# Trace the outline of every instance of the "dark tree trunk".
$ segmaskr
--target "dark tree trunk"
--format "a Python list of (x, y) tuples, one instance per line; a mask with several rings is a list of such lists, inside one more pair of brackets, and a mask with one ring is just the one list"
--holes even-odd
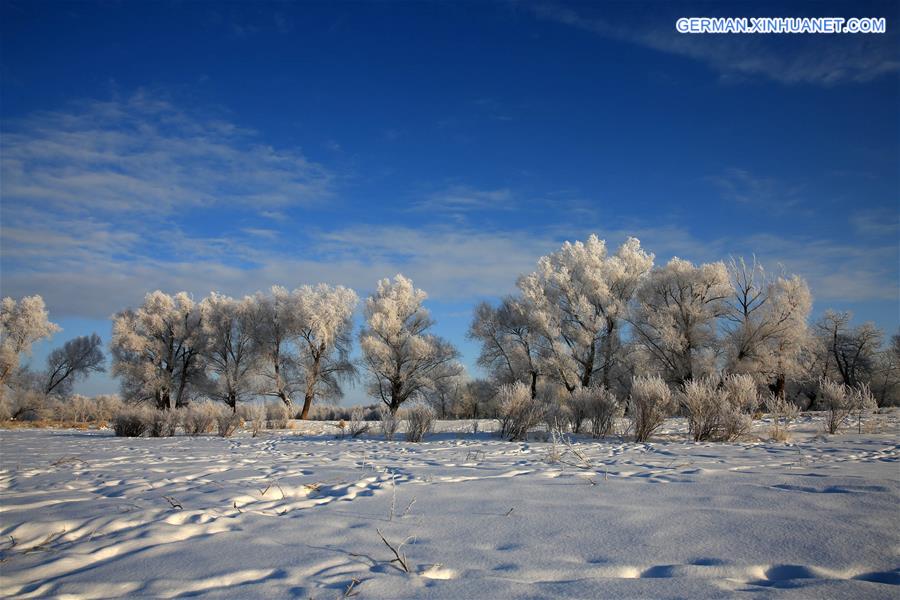
[(786, 379), (784, 374), (779, 374), (776, 379), (775, 388), (774, 393), (775, 397), (783, 399), (785, 395)]
[(321, 357), (324, 350), (324, 346), (315, 354), (313, 364), (311, 370), (307, 375), (306, 391), (304, 397), (304, 404), (301, 412), (300, 419), (305, 420), (308, 418), (308, 413), (315, 395), (315, 387), (319, 377), (319, 373)]

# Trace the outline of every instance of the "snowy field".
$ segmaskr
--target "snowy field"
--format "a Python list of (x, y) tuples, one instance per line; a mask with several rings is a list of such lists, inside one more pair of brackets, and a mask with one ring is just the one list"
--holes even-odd
[[(117, 438), (108, 431), (2, 430), (0, 590), (4, 596), (72, 598), (152, 597), (311, 598), (686, 598), (709, 597), (900, 598), (900, 454), (896, 413), (863, 424), (868, 432), (821, 437), (821, 421), (805, 416), (795, 427), (792, 442), (686, 443), (677, 419), (654, 443), (637, 444), (614, 438), (597, 442), (580, 436), (571, 444), (505, 442), (464, 422), (442, 422), (427, 443), (386, 442), (375, 436), (335, 440), (333, 426), (305, 422), (302, 430), (233, 437)], [(398, 548), (410, 573), (379, 536)]]

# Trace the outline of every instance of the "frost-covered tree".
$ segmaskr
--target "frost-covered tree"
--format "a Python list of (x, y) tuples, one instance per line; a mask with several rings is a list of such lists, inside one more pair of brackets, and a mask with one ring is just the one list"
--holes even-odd
[(299, 366), (300, 361), (297, 346), (298, 332), (300, 328), (296, 297), (280, 286), (273, 286), (269, 295), (256, 293), (252, 307), (252, 339), (255, 353), (259, 360), (260, 394), (277, 397), (288, 407), (292, 406), (293, 398), (302, 389), (304, 382)]
[(366, 323), (360, 335), (360, 341), (363, 354), (363, 365), (369, 376), (369, 393), (383, 402), (393, 414), (406, 401), (421, 396), (442, 380), (459, 375), (462, 369), (457, 360), (459, 352), (448, 342), (427, 332), (434, 322), (422, 304), (427, 295), (424, 291), (414, 288), (412, 281), (399, 274), (393, 280), (381, 279), (374, 295), (367, 299), (365, 309)]
[(536, 397), (538, 381), (541, 376), (544, 362), (540, 355), (541, 341), (528, 317), (527, 308), (521, 300), (513, 297), (506, 297), (496, 308), (486, 302), (481, 302), (475, 307), (474, 318), (467, 336), (481, 343), (481, 349), (478, 359), (478, 364), (490, 371), (494, 379), (500, 384), (521, 381), (530, 386), (532, 398)]
[(879, 406), (887, 406), (900, 404), (900, 334), (895, 334), (892, 338), (891, 346), (878, 352), (870, 382), (871, 390)]
[(35, 295), (22, 298), (19, 302), (10, 297), (5, 297), (0, 304), (0, 394), (3, 387), (18, 368), (22, 354), (30, 353), (31, 347), (36, 341), (48, 337), (62, 329), (50, 321), (42, 296)]
[(883, 340), (883, 332), (872, 323), (866, 323), (854, 328), (850, 327), (852, 316), (849, 312), (840, 313), (829, 310), (816, 325), (816, 330), (820, 351), (823, 355), (821, 362), (822, 376), (836, 379), (851, 388), (858, 388), (860, 384), (868, 382), (874, 369), (877, 353)]
[(341, 381), (351, 378), (357, 373), (349, 358), (351, 342), (352, 316), (358, 302), (358, 297), (354, 291), (342, 286), (333, 287), (323, 284), (315, 286), (304, 286), (295, 291), (298, 313), (297, 318), (300, 361), (302, 367), (304, 383), (304, 402), (300, 418), (306, 420), (311, 405), (316, 398), (336, 399), (342, 397)]
[(102, 349), (102, 342), (100, 337), (95, 333), (88, 336), (81, 336), (68, 341), (60, 348), (54, 349), (49, 355), (47, 359), (46, 377), (43, 391), (47, 394), (55, 394), (65, 396), (71, 393), (72, 387), (76, 380), (87, 377), (92, 373), (103, 372), (105, 359)]
[(291, 292), (280, 286), (273, 287), (269, 295), (257, 294), (254, 299), (252, 335), (254, 350), (260, 360), (261, 394), (278, 397), (287, 407), (292, 407), (294, 397), (303, 395), (303, 406), (300, 417), (305, 419), (315, 398), (337, 399), (342, 395), (341, 382), (355, 375), (355, 369), (349, 358), (351, 342), (352, 316), (358, 301), (355, 292), (342, 286), (333, 287), (321, 284), (316, 286), (303, 286)]
[(719, 262), (697, 266), (676, 257), (670, 260), (665, 266), (654, 269), (636, 293), (636, 302), (630, 322), (636, 339), (669, 382), (678, 385), (713, 369), (714, 355), (718, 347), (717, 319), (729, 313), (727, 299), (733, 294), (725, 263)]
[(466, 382), (461, 391), (455, 413), (458, 417), (475, 419), (493, 417), (497, 414), (496, 395), (496, 387), (493, 382), (483, 379), (473, 379)]
[(463, 408), (468, 382), (465, 374), (462, 370), (458, 376), (445, 378), (436, 382), (434, 386), (425, 392), (425, 398), (428, 405), (432, 407), (438, 419), (445, 419), (464, 412)]
[(121, 378), (123, 399), (133, 402), (149, 402), (161, 410), (185, 406), (189, 403), (189, 393), (202, 378), (204, 370), (200, 353), (203, 344), (200, 310), (185, 291), (172, 296), (157, 290), (146, 295), (141, 307), (120, 312), (114, 318), (111, 345), (113, 375)]
[(784, 397), (786, 380), (800, 371), (801, 351), (810, 343), (807, 322), (812, 303), (808, 286), (803, 278), (796, 276), (769, 279), (761, 265), (754, 261), (751, 266), (741, 259), (730, 261), (729, 270), (732, 287), (731, 305), (726, 317), (731, 323), (726, 336), (726, 369), (731, 372), (748, 374), (769, 385), (777, 397)]
[(199, 304), (202, 318), (203, 356), (208, 373), (207, 392), (211, 398), (223, 402), (236, 413), (238, 403), (254, 391), (253, 379), (257, 362), (253, 350), (251, 321), (253, 304), (252, 297), (238, 300), (213, 292)]
[(630, 238), (610, 257), (605, 242), (592, 234), (586, 242), (565, 243), (559, 251), (539, 259), (537, 271), (520, 278), (518, 283), (531, 322), (545, 342), (541, 354), (546, 362), (546, 370), (570, 391), (591, 385), (599, 377), (599, 383), (608, 388), (615, 368), (621, 359), (621, 327), (625, 321), (628, 305), (639, 285), (653, 265), (654, 256), (643, 251), (637, 238)]

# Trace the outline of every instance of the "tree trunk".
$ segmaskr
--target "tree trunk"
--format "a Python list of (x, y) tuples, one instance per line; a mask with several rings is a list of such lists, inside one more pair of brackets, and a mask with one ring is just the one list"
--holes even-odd
[(610, 373), (612, 366), (612, 356), (614, 344), (614, 337), (616, 325), (615, 321), (607, 321), (606, 337), (604, 341), (604, 350), (602, 376), (602, 380), (601, 382), (604, 388), (609, 389), (610, 385)]
[(785, 395), (786, 379), (784, 374), (779, 374), (777, 377), (775, 387), (775, 397), (783, 399)]
[(531, 398), (532, 400), (536, 399), (537, 393), (537, 387), (538, 373), (535, 371), (531, 371), (531, 383), (530, 387), (531, 393)]
[(596, 348), (594, 343), (592, 343), (588, 357), (584, 364), (582, 365), (583, 371), (581, 379), (581, 387), (589, 387), (590, 385), (595, 362)]
[(300, 417), (301, 420), (307, 420), (309, 410), (315, 395), (315, 386), (318, 380), (321, 356), (321, 354), (316, 352), (311, 370), (307, 375), (306, 391), (305, 391), (303, 408)]
[(302, 420), (308, 420), (308, 413), (312, 403), (313, 399), (313, 394), (309, 391), (307, 391), (304, 397), (304, 402), (302, 410), (299, 418)]

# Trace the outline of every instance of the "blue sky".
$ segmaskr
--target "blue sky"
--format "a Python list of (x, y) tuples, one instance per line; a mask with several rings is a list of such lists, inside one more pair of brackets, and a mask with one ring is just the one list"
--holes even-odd
[[(96, 331), (109, 340), (109, 314), (138, 302), (151, 289), (244, 294), (276, 284), (289, 287), (320, 281), (349, 285), (365, 296), (379, 278), (403, 272), (428, 292), (438, 332), (458, 344), (471, 368), (478, 350), (464, 339), (473, 303), (512, 291), (517, 277), (563, 241), (597, 233), (614, 245), (633, 234), (662, 262), (675, 255), (699, 262), (755, 253), (773, 271), (778, 263), (810, 280), (817, 314), (830, 307), (851, 311), (893, 333), (898, 328), (898, 201), (900, 197), (900, 53), (897, 3), (529, 3), (349, 3), (3, 2), (0, 23), (0, 286), (3, 295), (41, 294), (64, 331), (36, 349), (35, 362), (67, 338)], [(888, 35), (686, 36), (674, 32), (678, 16), (886, 16)], [(115, 382), (101, 375), (80, 386), (87, 393), (116, 390)], [(363, 401), (356, 389), (347, 401)]]

